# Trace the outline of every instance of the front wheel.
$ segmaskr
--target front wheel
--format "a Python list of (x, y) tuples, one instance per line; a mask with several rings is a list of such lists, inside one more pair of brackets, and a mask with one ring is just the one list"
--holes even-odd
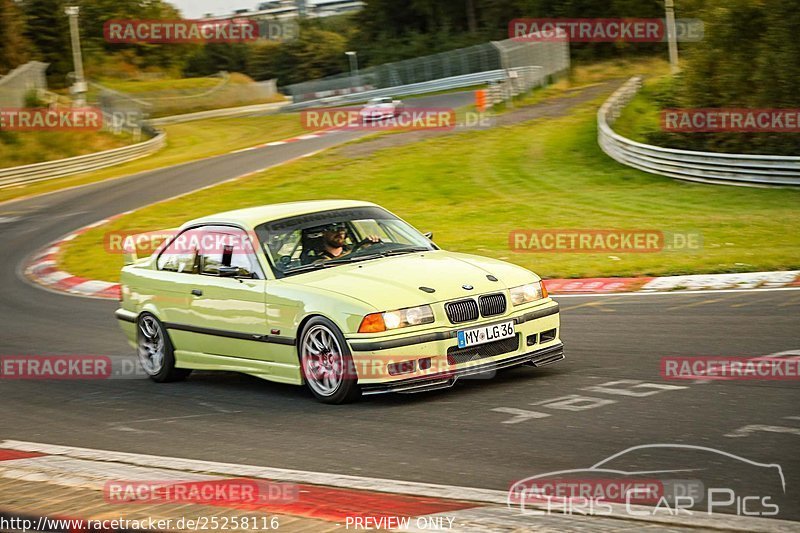
[(352, 358), (343, 335), (334, 323), (323, 317), (313, 317), (303, 328), (299, 344), (301, 368), (307, 385), (316, 398), (323, 403), (338, 404), (352, 402), (360, 396), (361, 392), (358, 386)]
[(174, 349), (163, 325), (155, 316), (149, 313), (142, 313), (137, 320), (137, 352), (140, 363), (144, 371), (153, 381), (160, 382), (178, 381), (185, 378), (191, 373), (191, 369), (175, 368)]

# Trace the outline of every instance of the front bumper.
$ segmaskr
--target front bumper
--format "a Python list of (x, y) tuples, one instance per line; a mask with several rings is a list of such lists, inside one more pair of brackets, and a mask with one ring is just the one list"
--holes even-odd
[(403, 393), (415, 393), (452, 387), (459, 378), (474, 376), (491, 373), (498, 370), (527, 364), (537, 367), (549, 365), (564, 359), (563, 344), (560, 342), (556, 345), (520, 355), (516, 355), (508, 358), (440, 373), (382, 383), (366, 384), (361, 384), (362, 394), (366, 395), (392, 392)]
[[(500, 369), (525, 364), (540, 366), (563, 359), (563, 346), (559, 340), (560, 326), (559, 305), (552, 301), (511, 314), (462, 325), (450, 326), (433, 331), (414, 334), (370, 337), (348, 337), (348, 341), (357, 378), (364, 394), (387, 392), (414, 392), (452, 386), (457, 379), (467, 376), (488, 377), (487, 373)], [(514, 321), (515, 337), (458, 350), (457, 331), (464, 329), (502, 323)]]

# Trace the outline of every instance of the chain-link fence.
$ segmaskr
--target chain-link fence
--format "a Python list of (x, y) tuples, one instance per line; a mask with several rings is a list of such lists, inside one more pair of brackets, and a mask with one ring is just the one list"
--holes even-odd
[(201, 111), (258, 104), (280, 99), (274, 79), (264, 82), (253, 82), (240, 76), (222, 72), (212, 78), (214, 82), (212, 86), (168, 89), (130, 93), (117, 90), (90, 81), (90, 101), (102, 109), (104, 117), (104, 123), (108, 129), (117, 133), (122, 130), (139, 135), (141, 128), (149, 133), (146, 120), (161, 117), (192, 113)]
[(343, 74), (287, 86), (283, 89), (293, 97), (295, 103), (403, 86), (497, 70), (506, 70), (511, 78), (515, 78), (513, 72), (520, 71), (516, 78), (527, 84), (534, 83), (531, 73), (535, 72), (544, 79), (567, 71), (569, 67), (569, 46), (567, 40), (552, 42), (521, 42), (510, 40), (491, 42), (446, 52), (371, 67), (352, 74)]
[(151, 117), (158, 117), (221, 108), (256, 104), (280, 99), (274, 80), (263, 82), (254, 82), (248, 78), (237, 74), (230, 75), (226, 72), (221, 72), (215, 76), (199, 80), (207, 83), (183, 86), (183, 85), (151, 91), (123, 92), (97, 83), (91, 83), (92, 90), (89, 96), (96, 99), (103, 108), (136, 109)]
[(496, 95), (492, 102), (503, 101), (536, 87), (547, 85), (552, 79), (568, 71), (570, 63), (569, 46), (565, 36), (563, 40), (543, 40), (539, 42), (524, 42), (511, 39), (491, 43), (498, 49), (507, 78), (495, 86)]
[(47, 83), (45, 75), (48, 64), (36, 61), (32, 61), (16, 68), (4, 76), (0, 77), (0, 107), (24, 107), (27, 95), (33, 92), (38, 96), (47, 89)]

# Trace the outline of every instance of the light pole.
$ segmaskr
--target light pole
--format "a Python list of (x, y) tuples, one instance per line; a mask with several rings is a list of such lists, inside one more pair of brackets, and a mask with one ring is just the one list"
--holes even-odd
[(84, 76), (82, 61), (78, 23), (79, 6), (69, 6), (65, 8), (65, 13), (69, 18), (75, 76), (75, 80), (72, 89), (74, 96), (73, 104), (77, 107), (83, 107), (85, 104), (85, 95), (87, 88)]
[(358, 78), (358, 74), (357, 51), (347, 51), (345, 52), (349, 59), (351, 79), (355, 78), (356, 79)]
[(671, 70), (674, 75), (678, 70), (678, 51), (676, 29), (674, 9), (674, 0), (665, 0), (667, 32), (669, 55)]

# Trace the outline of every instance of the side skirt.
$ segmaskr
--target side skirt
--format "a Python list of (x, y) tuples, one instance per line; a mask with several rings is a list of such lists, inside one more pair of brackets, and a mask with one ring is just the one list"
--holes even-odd
[(275, 362), (240, 358), (185, 351), (175, 350), (176, 367), (199, 370), (228, 371), (244, 373), (263, 379), (283, 383), (299, 385), (303, 385), (299, 364), (295, 365)]

